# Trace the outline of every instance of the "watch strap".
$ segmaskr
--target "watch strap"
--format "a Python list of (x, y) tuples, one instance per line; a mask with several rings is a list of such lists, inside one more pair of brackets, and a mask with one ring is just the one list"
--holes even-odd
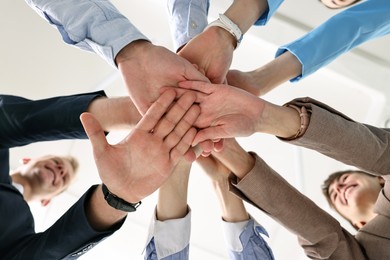
[(117, 196), (109, 191), (106, 185), (103, 182), (102, 187), (102, 189), (104, 197), (107, 203), (112, 207), (116, 209), (121, 210), (127, 212), (134, 212), (140, 206), (142, 202), (140, 201), (136, 203), (130, 203)]
[(216, 20), (210, 23), (205, 29), (206, 29), (213, 26), (217, 26), (222, 28), (229, 32), (236, 40), (236, 47), (234, 48), (237, 48), (241, 42), (243, 38), (243, 35), (239, 27), (232, 21), (226, 16), (223, 14), (219, 14), (219, 19)]

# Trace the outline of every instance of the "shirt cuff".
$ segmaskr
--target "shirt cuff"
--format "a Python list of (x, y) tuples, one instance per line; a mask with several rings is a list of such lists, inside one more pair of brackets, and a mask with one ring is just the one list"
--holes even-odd
[(228, 250), (238, 252), (243, 252), (244, 246), (252, 235), (255, 234), (255, 230), (262, 234), (266, 235), (268, 238), (268, 234), (264, 228), (259, 224), (250, 215), (250, 219), (245, 221), (239, 222), (229, 222), (223, 221), (222, 224), (225, 239)]
[(279, 7), (283, 2), (285, 0), (268, 0), (268, 8), (255, 23), (255, 25), (266, 25), (269, 20), (273, 15)]
[(185, 249), (188, 244), (190, 240), (191, 222), (191, 210), (189, 206), (187, 215), (183, 218), (177, 219), (173, 219), (162, 221), (156, 220), (156, 209), (155, 209), (153, 217), (149, 227), (149, 231), (146, 245), (148, 245), (153, 237), (158, 258), (161, 259), (179, 252)]
[(201, 33), (208, 24), (207, 15), (208, 17), (209, 1), (207, 0), (189, 0), (185, 1), (181, 0), (169, 0), (167, 4), (170, 18), (170, 26), (175, 50), (177, 50), (188, 42), (197, 35)]

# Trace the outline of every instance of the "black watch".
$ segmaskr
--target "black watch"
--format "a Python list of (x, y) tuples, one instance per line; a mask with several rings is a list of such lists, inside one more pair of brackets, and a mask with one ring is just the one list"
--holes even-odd
[(102, 189), (104, 196), (105, 199), (110, 206), (116, 209), (121, 210), (127, 212), (133, 212), (141, 205), (141, 201), (140, 201), (136, 203), (130, 203), (117, 196), (109, 191), (105, 184), (103, 182), (102, 187)]

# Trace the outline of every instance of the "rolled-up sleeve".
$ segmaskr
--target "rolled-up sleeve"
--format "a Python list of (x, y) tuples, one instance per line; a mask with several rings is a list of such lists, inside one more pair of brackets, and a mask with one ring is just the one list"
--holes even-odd
[(367, 0), (342, 12), (337, 14), (310, 32), (298, 39), (288, 44), (281, 46), (276, 53), (276, 57), (287, 51), (291, 52), (302, 63), (302, 74), (290, 80), (293, 82), (297, 81), (313, 73), (331, 62), (341, 55), (361, 44), (367, 41), (386, 35), (390, 33), (390, 5), (388, 0)]
[(126, 17), (119, 12), (113, 4), (106, 0), (26, 0), (27, 4), (51, 24), (57, 28), (65, 42), (81, 49), (94, 52), (100, 56), (112, 66), (116, 68), (115, 58), (119, 51), (128, 44), (136, 40), (148, 40)]

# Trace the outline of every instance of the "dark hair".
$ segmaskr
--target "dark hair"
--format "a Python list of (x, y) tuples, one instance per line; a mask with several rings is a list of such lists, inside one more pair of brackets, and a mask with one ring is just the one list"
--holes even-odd
[(356, 0), (356, 1), (351, 3), (351, 4), (341, 7), (330, 7), (326, 5), (321, 1), (323, 0), (319, 0), (319, 2), (325, 6), (327, 8), (333, 10), (340, 9), (344, 8), (349, 7), (361, 1), (362, 0)]

